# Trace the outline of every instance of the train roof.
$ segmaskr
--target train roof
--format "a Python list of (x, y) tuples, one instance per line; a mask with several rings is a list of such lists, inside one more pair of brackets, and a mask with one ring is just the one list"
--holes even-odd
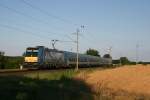
[[(31, 49), (33, 50), (34, 49), (42, 48), (48, 51), (56, 52), (63, 53), (76, 54), (75, 52), (66, 51), (55, 49), (50, 49), (44, 46), (36, 46), (34, 47), (29, 47), (27, 48), (28, 50)], [(107, 57), (101, 57), (95, 56), (84, 54), (79, 53), (79, 55), (90, 57), (103, 58), (109, 58)], [(110, 56), (110, 58), (111, 58), (111, 57)]]

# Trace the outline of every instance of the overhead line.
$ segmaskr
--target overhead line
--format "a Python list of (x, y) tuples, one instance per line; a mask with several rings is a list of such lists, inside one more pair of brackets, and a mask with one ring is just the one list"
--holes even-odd
[(76, 26), (78, 25), (68, 20), (62, 18), (49, 13), (50, 12), (48, 12), (44, 10), (39, 7), (35, 6), (28, 2), (24, 0), (19, 0), (21, 1), (25, 4), (31, 7), (31, 8), (35, 9), (44, 14), (48, 16), (56, 19), (62, 21), (66, 23), (71, 24), (75, 26)]
[[(0, 7), (5, 8), (13, 12), (26, 17), (31, 19), (39, 23), (39, 22), (45, 24), (49, 25), (50, 24), (42, 20), (36, 18), (30, 15), (28, 15), (17, 10), (9, 7), (3, 4), (0, 4)], [(62, 28), (53, 26), (53, 27), (58, 28), (62, 30)]]
[[(42, 13), (50, 17), (52, 17), (58, 20), (65, 22), (69, 24), (75, 25), (76, 26), (78, 24), (73, 23), (70, 21), (62, 18), (49, 13), (50, 12), (47, 12), (39, 7), (35, 6), (28, 2), (24, 0), (20, 0), (20, 1), (34, 9), (37, 10)], [(74, 41), (70, 36), (66, 35), (70, 40)]]
[[(68, 35), (67, 34), (62, 34), (60, 33), (60, 34), (59, 33), (51, 32), (51, 31), (45, 31), (45, 30), (42, 30), (38, 28), (38, 31), (40, 31), (41, 33), (47, 33), (52, 35), (62, 35), (63, 37), (67, 37), (67, 38), (72, 41), (75, 41)], [(31, 28), (32, 26), (30, 26), (31, 29), (34, 30), (33, 28)], [(21, 24), (21, 27), (23, 24)], [(18, 25), (18, 24), (15, 24)], [(25, 24), (24, 24), (25, 25)], [(20, 26), (20, 25), (19, 25)], [(29, 26), (28, 26), (29, 27)]]
[[(22, 32), (26, 34), (31, 34), (29, 35), (35, 36), (44, 40), (45, 39), (53, 40), (51, 39), (53, 38), (45, 37), (42, 35), (37, 34), (33, 32), (27, 31), (16, 27), (3, 24), (0, 24), (0, 27), (4, 27), (10, 29), (16, 30)], [(61, 42), (73, 42), (75, 41), (70, 41), (58, 40)]]
[(31, 33), (29, 34), (43, 39), (48, 38), (46, 39), (50, 39), (52, 38), (44, 37), (42, 36), (44, 35), (41, 35), (31, 32), (25, 30), (12, 26), (1, 24), (0, 23), (0, 27), (4, 27), (10, 29), (16, 30), (22, 32), (26, 34), (27, 34)]
[[(27, 15), (14, 9), (1, 4), (0, 3), (0, 7), (6, 8), (7, 9), (13, 12), (18, 14), (32, 19), (38, 22), (40, 21), (41, 22), (45, 24), (49, 24), (42, 21), (43, 20), (36, 19), (33, 17), (29, 15)], [(58, 33), (48, 32), (47, 33), (57, 34)], [(72, 39), (70, 37), (66, 35), (68, 37), (70, 38), (68, 39)]]
[[(67, 34), (57, 33), (47, 30), (43, 30), (38, 28), (38, 32), (39, 31), (43, 33), (47, 33), (53, 35), (61, 35), (67, 37), (69, 38), (67, 39), (71, 39)], [(24, 24), (16, 24), (14, 25), (21, 26), (27, 26)], [(37, 31), (37, 28), (33, 28), (32, 26), (28, 26), (29, 28), (33, 30), (36, 29)]]

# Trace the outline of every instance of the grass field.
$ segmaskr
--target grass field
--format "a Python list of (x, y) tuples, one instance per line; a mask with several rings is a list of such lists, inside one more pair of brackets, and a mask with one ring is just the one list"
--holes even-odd
[(95, 98), (97, 98), (96, 100), (133, 100), (150, 100), (150, 65), (137, 65), (135, 66), (125, 66), (117, 68), (104, 70), (99, 71), (95, 71), (89, 74), (87, 74), (86, 79), (84, 79), (87, 84), (89, 84), (95, 93)]
[(79, 72), (76, 72), (72, 70), (69, 70), (65, 71), (52, 71), (48, 72), (48, 71), (45, 72), (31, 73), (23, 75), (19, 75), (15, 76), (10, 75), (0, 76), (0, 100), (93, 100), (93, 97), (90, 88), (86, 85), (84, 81), (75, 79), (73, 77)]
[(143, 65), (138, 65), (134, 66), (125, 66), (116, 68), (102, 69), (103, 68), (84, 69), (77, 72), (71, 69), (66, 70), (50, 71), (43, 71), (31, 73), (12, 75), (6, 75), (0, 76), (0, 100), (150, 100), (150, 65), (145, 66)]

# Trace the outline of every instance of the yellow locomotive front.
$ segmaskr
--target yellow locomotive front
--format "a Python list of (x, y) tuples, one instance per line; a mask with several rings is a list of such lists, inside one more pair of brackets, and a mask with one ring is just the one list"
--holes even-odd
[(31, 66), (35, 67), (33, 66), (38, 64), (38, 48), (28, 48), (27, 47), (26, 52), (24, 59), (24, 62), (26, 66), (30, 66), (31, 68)]

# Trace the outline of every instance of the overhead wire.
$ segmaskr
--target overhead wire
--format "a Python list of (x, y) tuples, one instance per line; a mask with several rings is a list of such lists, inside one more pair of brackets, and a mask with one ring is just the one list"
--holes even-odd
[(36, 33), (24, 30), (13, 26), (2, 24), (0, 24), (0, 27), (4, 27), (10, 29), (19, 31), (24, 33), (25, 34), (29, 34), (33, 36), (35, 36), (39, 38), (43, 39), (47, 38), (45, 39), (52, 39), (48, 37), (44, 37), (43, 35), (36, 34)]
[(65, 37), (69, 37), (67, 38), (71, 39), (69, 36), (61, 33), (58, 33), (47, 30), (43, 30), (39, 28), (33, 28), (33, 27), (28, 25), (28, 26), (24, 24), (15, 24), (17, 23), (13, 24), (13, 25), (18, 26), (22, 26), (27, 28), (28, 27), (32, 30), (38, 30), (38, 32), (45, 33), (47, 33), (51, 35), (59, 35), (60, 37), (60, 35)]
[[(20, 11), (7, 6), (3, 4), (0, 4), (0, 7), (7, 9), (15, 13), (26, 17), (33, 20), (34, 21), (38, 23), (46, 24), (47, 25), (51, 25), (49, 23), (37, 18), (32, 16), (33, 15), (28, 15)], [(59, 27), (53, 26), (54, 28), (63, 30), (63, 29)]]
[[(35, 21), (39, 22), (39, 20), (42, 24), (43, 22), (43, 21), (35, 18), (32, 16), (26, 14), (14, 9), (4, 5), (0, 4), (0, 8), (1, 7), (5, 8), (13, 12), (18, 14), (29, 18)], [(49, 33), (56, 34), (58, 33), (50, 32), (46, 32)], [(44, 21), (44, 24), (49, 24), (47, 22), (45, 23)], [(64, 35), (68, 37), (70, 36)], [(69, 39), (71, 39), (70, 37)], [(59, 33), (59, 35), (60, 35), (60, 34)]]
[[(74, 23), (69, 20), (67, 20), (65, 19), (50, 13), (51, 12), (48, 12), (44, 10), (37, 6), (35, 6), (32, 4), (24, 0), (19, 0), (22, 2), (27, 5), (33, 9), (34, 9), (48, 16), (53, 18), (64, 22), (68, 24), (73, 24), (71, 25), (77, 26), (79, 24)], [(64, 36), (67, 36), (70, 40), (74, 41), (70, 36), (66, 35)]]
[[(28, 31), (23, 29), (21, 29), (17, 27), (12, 26), (4, 24), (0, 24), (0, 28), (1, 27), (7, 28), (12, 30), (16, 30), (25, 34), (31, 35), (35, 37), (37, 37), (43, 40), (48, 39), (48, 40), (52, 40), (52, 38), (46, 36), (45, 38), (43, 35), (40, 35), (33, 32)], [(74, 41), (58, 40), (60, 41), (58, 42), (62, 42), (60, 43), (64, 42), (73, 43)], [(40, 40), (40, 42), (41, 42), (41, 41)]]
[(32, 4), (24, 0), (20, 0), (20, 1), (34, 9), (48, 16), (61, 21), (66, 23), (71, 24), (75, 26), (77, 26), (77, 24), (72, 22), (69, 20), (67, 20), (58, 16), (56, 16), (53, 14), (51, 14), (51, 13), (44, 10), (37, 6), (35, 6)]
[[(94, 36), (90, 34), (92, 32), (86, 32), (86, 36), (85, 36), (83, 33), (81, 38), (87, 42), (89, 43), (86, 43), (86, 47), (87, 45), (88, 49), (91, 48), (95, 49), (99, 51), (100, 51), (102, 50), (96, 47), (99, 47), (95, 44), (97, 44), (97, 42), (92, 40), (96, 40), (92, 37)], [(90, 38), (86, 37), (87, 36), (87, 34), (88, 34)]]
[[(93, 46), (93, 48), (98, 49), (96, 50), (100, 51), (105, 54), (108, 53), (108, 49), (105, 48), (107, 47), (103, 48), (105, 47), (101, 48), (94, 48), (96, 47), (100, 47), (96, 45), (97, 43), (98, 42), (92, 40), (95, 40), (92, 34), (90, 33), (92, 32), (87, 32), (87, 34), (88, 34), (90, 38), (84, 37), (81, 38), (87, 38), (85, 40)], [(111, 45), (110, 47), (112, 47)]]
[[(71, 25), (77, 26), (77, 24), (65, 19), (58, 16), (55, 16), (55, 15), (48, 12), (44, 10), (37, 6), (35, 6), (32, 4), (24, 0), (19, 0), (22, 2), (27, 5), (33, 9), (34, 9), (48, 16), (53, 18), (64, 22), (68, 24), (73, 24)], [(70, 40), (74, 41), (70, 36), (66, 35), (64, 36), (68, 37)]]

